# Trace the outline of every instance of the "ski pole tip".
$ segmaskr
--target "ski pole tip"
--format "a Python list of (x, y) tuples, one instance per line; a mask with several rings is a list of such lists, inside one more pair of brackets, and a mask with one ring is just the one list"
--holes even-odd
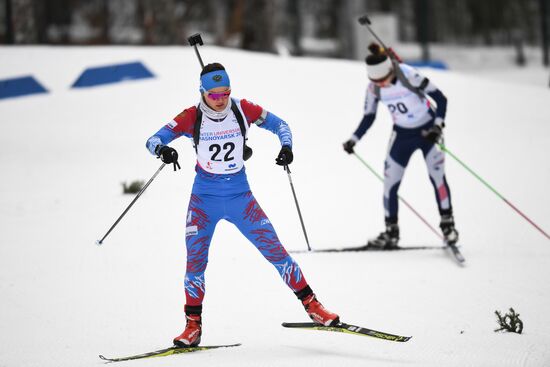
[(101, 246), (102, 245), (102, 241), (100, 240), (96, 240), (95, 243), (97, 246)]

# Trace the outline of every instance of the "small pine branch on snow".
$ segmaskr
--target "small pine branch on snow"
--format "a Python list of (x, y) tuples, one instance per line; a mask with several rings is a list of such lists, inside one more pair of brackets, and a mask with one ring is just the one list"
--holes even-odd
[(500, 327), (494, 330), (495, 332), (502, 331), (514, 332), (520, 334), (522, 333), (523, 329), (523, 322), (519, 317), (520, 315), (515, 312), (513, 308), (510, 308), (509, 312), (503, 316), (498, 310), (495, 313), (497, 317), (497, 321)]
[(138, 180), (131, 182), (128, 186), (126, 182), (122, 182), (123, 189), (123, 193), (126, 194), (133, 194), (137, 193), (143, 188), (144, 182), (145, 181), (141, 181)]

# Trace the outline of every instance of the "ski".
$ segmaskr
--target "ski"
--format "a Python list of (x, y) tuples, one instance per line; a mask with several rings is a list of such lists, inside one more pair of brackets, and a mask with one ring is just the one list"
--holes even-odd
[(458, 262), (459, 265), (464, 265), (465, 263), (465, 259), (464, 257), (456, 245), (456, 243), (446, 243), (446, 244), (445, 248), (449, 250), (454, 259)]
[(189, 353), (213, 349), (222, 348), (234, 347), (242, 345), (239, 342), (238, 344), (220, 345), (203, 346), (189, 347), (182, 347), (174, 346), (156, 351), (123, 357), (113, 358), (109, 358), (99, 355), (99, 359), (100, 358), (108, 363), (112, 362), (116, 362), (133, 360), (167, 356), (184, 353)]
[(414, 250), (441, 250), (446, 248), (446, 246), (414, 246), (398, 247), (387, 249), (385, 249), (368, 245), (363, 245), (361, 246), (354, 247), (332, 248), (324, 249), (302, 250), (288, 251), (291, 253), (327, 253), (350, 252), (365, 252), (369, 251), (378, 252), (385, 251), (383, 252)]
[(403, 336), (391, 334), (363, 327), (361, 327), (344, 323), (339, 323), (333, 326), (325, 326), (311, 322), (291, 323), (283, 322), (281, 326), (289, 328), (296, 328), (312, 330), (318, 330), (338, 332), (357, 335), (368, 336), (380, 339), (398, 342), (406, 342), (413, 337), (408, 336)]

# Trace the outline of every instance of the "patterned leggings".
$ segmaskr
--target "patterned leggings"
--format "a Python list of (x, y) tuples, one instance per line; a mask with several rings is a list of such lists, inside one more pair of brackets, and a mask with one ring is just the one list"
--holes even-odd
[(452, 208), (450, 190), (445, 175), (445, 156), (443, 152), (438, 149), (436, 145), (422, 137), (419, 131), (414, 133), (406, 133), (394, 131), (390, 140), (388, 152), (385, 163), (384, 194), (384, 204), (386, 220), (397, 223), (398, 213), (398, 192), (401, 181), (410, 158), (414, 152), (419, 148), (422, 152), (427, 166), (430, 179), (434, 189), (436, 202), (441, 215), (452, 213)]
[(250, 191), (235, 195), (223, 196), (192, 194), (190, 199), (187, 217), (186, 235), (187, 257), (187, 265), (185, 281), (186, 304), (190, 306), (198, 306), (202, 304), (205, 292), (205, 280), (204, 275), (208, 261), (208, 253), (211, 240), (215, 227), (219, 220), (225, 219), (237, 226), (241, 232), (277, 270), (285, 283), (295, 292), (305, 288), (307, 283), (298, 265), (281, 244), (271, 223)]

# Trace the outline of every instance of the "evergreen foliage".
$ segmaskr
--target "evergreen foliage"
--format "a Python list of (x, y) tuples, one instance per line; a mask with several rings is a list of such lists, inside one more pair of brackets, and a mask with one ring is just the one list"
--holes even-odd
[(126, 194), (135, 194), (139, 192), (143, 187), (145, 181), (141, 181), (138, 180), (131, 182), (128, 186), (126, 182), (122, 182), (123, 189), (123, 193)]
[(522, 333), (523, 329), (523, 322), (519, 317), (520, 315), (515, 312), (513, 308), (510, 308), (508, 313), (503, 316), (498, 310), (495, 313), (500, 327), (497, 329), (495, 329), (495, 332), (502, 331), (514, 332), (520, 334)]

